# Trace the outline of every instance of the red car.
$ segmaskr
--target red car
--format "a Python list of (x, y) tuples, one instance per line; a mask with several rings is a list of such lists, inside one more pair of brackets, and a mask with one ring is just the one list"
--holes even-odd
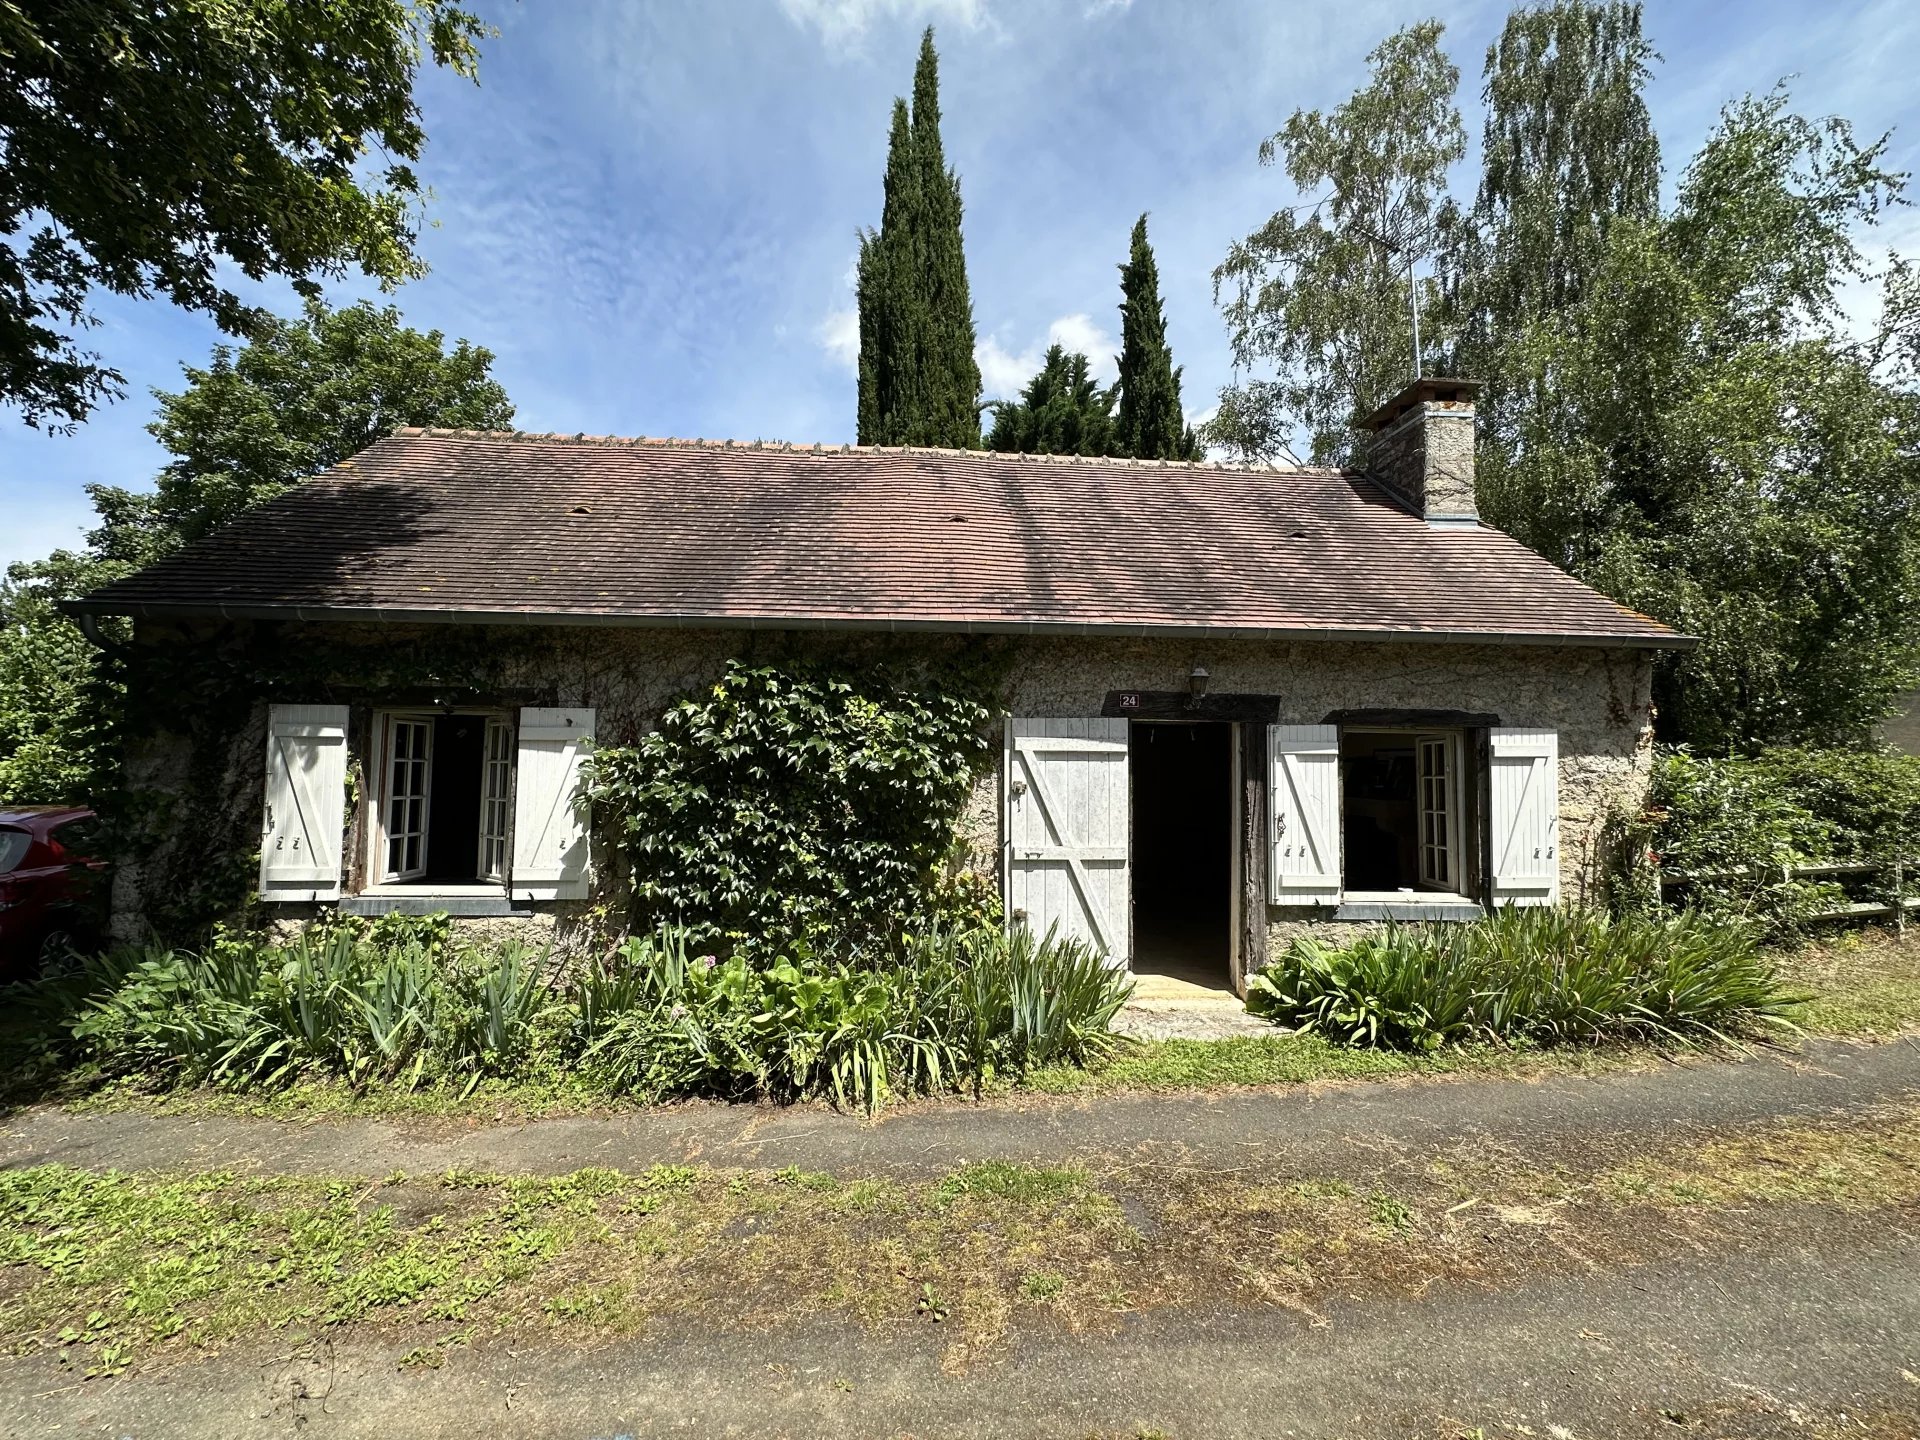
[(90, 808), (31, 806), (0, 810), (0, 984), (32, 975), (43, 958), (99, 941), (105, 934), (108, 862), (102, 857), (101, 822)]

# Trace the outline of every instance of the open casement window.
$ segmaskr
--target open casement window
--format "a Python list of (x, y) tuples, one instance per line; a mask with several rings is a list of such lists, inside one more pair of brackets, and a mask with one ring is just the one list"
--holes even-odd
[(1492, 899), (1495, 905), (1552, 905), (1559, 895), (1558, 820), (1558, 747), (1556, 731), (1496, 727), (1490, 734), (1490, 806)]
[(1269, 728), (1271, 843), (1271, 896), (1277, 905), (1338, 904), (1341, 893), (1340, 806), (1340, 731), (1333, 725), (1274, 725)]
[(508, 722), (497, 718), (488, 720), (485, 729), (484, 767), (482, 785), (480, 843), (478, 870), (481, 877), (492, 882), (506, 883), (511, 832), (514, 761), (513, 732)]
[(432, 719), (389, 715), (385, 717), (385, 783), (382, 804), (383, 813), (384, 853), (379, 872), (381, 882), (402, 882), (420, 878), (426, 874), (433, 725)]
[(586, 806), (581, 791), (581, 765), (592, 749), (595, 712), (589, 707), (528, 708), (520, 710), (512, 825), (510, 889), (514, 899), (545, 900), (587, 898), (589, 882), (589, 847)]
[(1038, 937), (1056, 929), (1061, 936), (1082, 939), (1104, 951), (1110, 965), (1129, 966), (1131, 951), (1128, 851), (1130, 818), (1128, 721), (1114, 718), (1010, 718), (1006, 721), (1005, 802), (1007, 849), (1006, 893), (1009, 923), (1027, 926)]
[(318, 901), (339, 898), (345, 800), (347, 709), (343, 705), (273, 705), (269, 711), (259, 892), (266, 901)]
[(1460, 796), (1457, 782), (1459, 737), (1455, 735), (1422, 735), (1415, 738), (1418, 818), (1419, 884), (1422, 889), (1460, 892), (1463, 862), (1459, 831)]

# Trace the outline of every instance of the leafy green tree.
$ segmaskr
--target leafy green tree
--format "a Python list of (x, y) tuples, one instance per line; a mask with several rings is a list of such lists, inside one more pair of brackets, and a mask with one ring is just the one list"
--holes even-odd
[(994, 403), (994, 422), (986, 443), (988, 449), (1001, 452), (1100, 456), (1117, 454), (1112, 391), (1101, 388), (1091, 375), (1088, 358), (1055, 344), (1048, 349), (1042, 368), (1026, 386), (1019, 401)]
[(160, 412), (148, 428), (173, 455), (152, 495), (104, 485), (89, 487), (99, 520), (82, 549), (12, 566), (0, 586), (0, 803), (68, 801), (94, 798), (115, 762), (119, 689), (113, 661), (93, 647), (57, 606), (175, 549), (238, 513), (341, 461), (400, 424), (498, 428), (510, 425), (514, 409), (490, 372), (491, 352), (404, 326), (397, 310), (364, 302), (336, 312), (313, 300), (299, 320), (274, 320), (247, 346), (217, 348), (208, 368), (185, 367), (186, 384), (178, 393), (156, 392)]
[[(1443, 25), (1433, 20), (1399, 31), (1369, 55), (1370, 82), (1330, 112), (1299, 111), (1260, 147), (1263, 165), (1282, 159), (1289, 177), (1303, 193), (1324, 192), (1300, 206), (1276, 212), (1261, 228), (1234, 244), (1214, 275), (1215, 298), (1229, 297), (1223, 306), (1236, 366), (1249, 369), (1272, 365), (1278, 373), (1225, 389), (1207, 438), (1253, 458), (1276, 455), (1295, 426), (1308, 430), (1315, 463), (1343, 462), (1351, 456), (1351, 421), (1391, 396), (1412, 377), (1412, 323), (1408, 301), (1409, 267), (1432, 250), (1449, 167), (1465, 152), (1465, 134), (1455, 101), (1459, 72), (1440, 48)], [(1426, 281), (1422, 310), (1430, 310), (1438, 288)]]
[(1662, 660), (1655, 691), (1663, 733), (1713, 751), (1856, 740), (1918, 676), (1913, 618), (1920, 594), (1920, 403), (1907, 359), (1915, 338), (1910, 266), (1892, 269), (1880, 330), (1863, 342), (1847, 333), (1839, 307), (1840, 288), (1868, 275), (1854, 230), (1902, 195), (1905, 177), (1885, 168), (1884, 141), (1861, 145), (1843, 120), (1812, 122), (1789, 112), (1785, 90), (1733, 104), (1683, 178), (1672, 213), (1651, 222), (1617, 218), (1584, 296), (1513, 337), (1500, 362), (1537, 401), (1518, 410), (1513, 456), (1483, 495), (1484, 514), (1613, 597), (1702, 637), (1698, 651)]
[(946, 165), (940, 127), (937, 60), (931, 26), (924, 33), (914, 79), (912, 105), (896, 99), (892, 115), (881, 226), (862, 235), (856, 282), (860, 340), (857, 432), (860, 443), (979, 448), (980, 376), (974, 354), (975, 335), (962, 238), (962, 206), (957, 175)]
[(183, 367), (187, 383), (178, 393), (156, 392), (161, 411), (148, 429), (175, 458), (163, 468), (151, 499), (122, 492), (111, 500), (124, 523), (133, 518), (150, 533), (146, 554), (198, 538), (243, 510), (357, 453), (401, 424), (487, 429), (510, 428), (515, 411), (503, 388), (490, 377), (491, 352), (461, 339), (449, 346), (441, 332), (410, 329), (396, 309), (363, 302), (337, 310), (309, 301), (300, 319), (271, 319), (245, 347), (217, 346), (207, 368)]
[(1193, 430), (1185, 423), (1180, 394), (1180, 369), (1172, 364), (1154, 254), (1148, 241), (1145, 213), (1132, 228), (1129, 260), (1120, 267), (1122, 284), (1122, 347), (1118, 362), (1118, 412), (1114, 428), (1114, 453), (1148, 459), (1199, 459), (1200, 448)]
[(68, 803), (93, 797), (100, 777), (110, 772), (115, 762), (119, 691), (111, 679), (112, 665), (57, 607), (58, 602), (125, 573), (131, 567), (63, 550), (43, 562), (13, 565), (0, 585), (0, 804)]
[(485, 26), (454, 0), (332, 0), (326, 4), (288, 4), (281, 0), (189, 0), (159, 5), (130, 0), (69, 0), (0, 8), (0, 221), (11, 243), (0, 247), (0, 401), (17, 407), (28, 423), (70, 428), (122, 390), (122, 376), (81, 344), (94, 292), (154, 296), (209, 315), (227, 332), (252, 337), (269, 318), (235, 294), (221, 267), (254, 278), (287, 276), (303, 294), (354, 268), (390, 286), (423, 271), (414, 249), (423, 190), (413, 168), (425, 139), (412, 88), (423, 57), (471, 78)]

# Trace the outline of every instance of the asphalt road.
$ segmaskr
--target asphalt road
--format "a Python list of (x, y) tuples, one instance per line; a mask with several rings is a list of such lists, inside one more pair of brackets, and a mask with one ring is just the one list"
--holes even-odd
[(1610, 1142), (1827, 1114), (1920, 1096), (1920, 1043), (1908, 1039), (1875, 1046), (1823, 1040), (1735, 1061), (1692, 1060), (1587, 1076), (1549, 1075), (1532, 1079), (1455, 1078), (1297, 1086), (1268, 1090), (935, 1102), (885, 1112), (877, 1122), (819, 1107), (691, 1105), (627, 1114), (501, 1122), (406, 1118), (287, 1121), (234, 1116), (158, 1116), (133, 1112), (72, 1114), (50, 1106), (25, 1110), (0, 1121), (0, 1168), (59, 1162), (88, 1168), (233, 1170), (377, 1177), (393, 1173), (434, 1174), (456, 1166), (497, 1173), (560, 1174), (591, 1165), (634, 1171), (660, 1162), (805, 1169), (906, 1178), (939, 1175), (964, 1162), (988, 1158), (1105, 1170), (1150, 1163), (1338, 1175), (1345, 1164), (1370, 1169), (1382, 1151), (1475, 1136), (1524, 1147), (1543, 1158)]

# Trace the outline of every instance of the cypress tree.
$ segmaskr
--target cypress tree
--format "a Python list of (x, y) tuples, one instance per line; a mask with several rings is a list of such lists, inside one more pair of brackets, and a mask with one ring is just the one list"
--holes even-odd
[(1113, 453), (1148, 459), (1198, 459), (1201, 452), (1193, 431), (1184, 424), (1180, 393), (1180, 369), (1172, 364), (1158, 284), (1156, 260), (1147, 239), (1146, 214), (1141, 216), (1132, 230), (1129, 260), (1120, 266), (1122, 290), (1122, 349), (1118, 361), (1118, 403)]
[(881, 227), (862, 236), (856, 288), (860, 315), (858, 436), (860, 443), (979, 448), (979, 375), (974, 355), (974, 329), (961, 230), (962, 208), (957, 175), (946, 167), (939, 127), (937, 58), (930, 26), (924, 34), (915, 74), (911, 107), (897, 99), (893, 110)]
[(993, 407), (995, 419), (986, 443), (991, 450), (1012, 453), (1101, 456), (1115, 454), (1110, 391), (1102, 389), (1091, 375), (1090, 362), (1084, 354), (1066, 352), (1058, 343), (1049, 347), (1041, 371), (1028, 383), (1018, 401), (995, 403)]
[(919, 228), (920, 184), (914, 160), (908, 105), (896, 97), (893, 107), (880, 229), (862, 234), (856, 280), (860, 344), (859, 352), (857, 438), (860, 444), (906, 444), (904, 423), (914, 411), (919, 367), (912, 363), (922, 326), (921, 298), (909, 283), (914, 272), (909, 246)]

